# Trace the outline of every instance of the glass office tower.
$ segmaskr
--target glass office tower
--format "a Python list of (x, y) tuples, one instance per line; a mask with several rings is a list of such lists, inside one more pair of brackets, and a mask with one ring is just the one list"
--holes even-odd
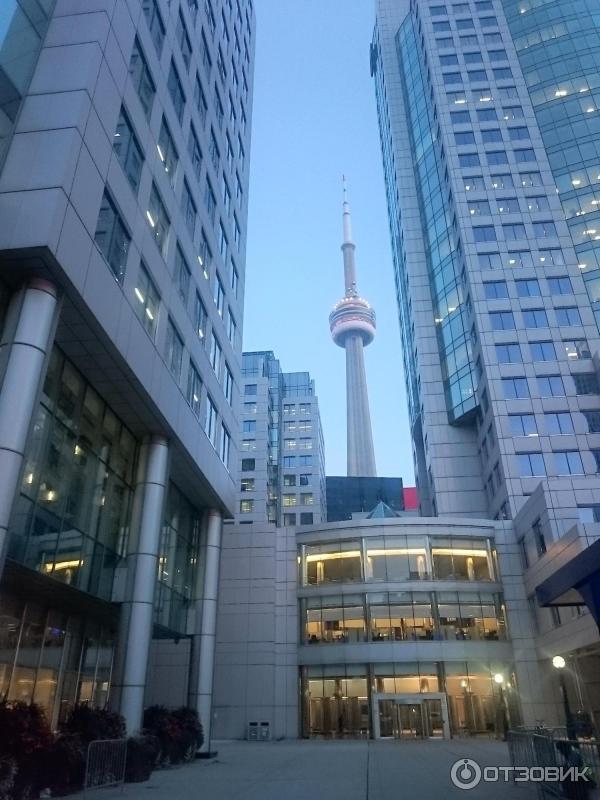
[(516, 0), (376, 0), (377, 19), (371, 50), (371, 70), (375, 84), (417, 481), (423, 515), (480, 517), (502, 521), (508, 546), (521, 551), (521, 565), (513, 564), (516, 580), (522, 580), (538, 635), (541, 674), (553, 697), (546, 655), (560, 651), (576, 660), (584, 641), (594, 652), (598, 636), (591, 618), (574, 599), (574, 610), (538, 608), (537, 588), (562, 559), (583, 550), (600, 535), (600, 398), (595, 251), (600, 238), (593, 184), (600, 179), (597, 150), (600, 146), (596, 101), (600, 23), (594, 2)]

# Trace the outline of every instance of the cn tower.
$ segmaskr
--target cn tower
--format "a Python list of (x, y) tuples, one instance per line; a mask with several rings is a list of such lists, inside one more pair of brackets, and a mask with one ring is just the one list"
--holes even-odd
[(334, 307), (329, 318), (331, 334), (335, 343), (346, 350), (347, 442), (347, 476), (376, 477), (376, 470), (364, 359), (364, 347), (373, 341), (375, 334), (375, 313), (368, 302), (359, 295), (357, 289), (355, 255), (355, 245), (352, 238), (351, 218), (344, 177), (343, 182), (343, 241), (342, 248), (344, 263), (345, 295)]

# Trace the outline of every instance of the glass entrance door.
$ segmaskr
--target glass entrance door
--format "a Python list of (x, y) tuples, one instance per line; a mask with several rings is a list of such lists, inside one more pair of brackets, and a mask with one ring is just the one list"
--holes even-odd
[(445, 729), (444, 708), (441, 698), (404, 698), (397, 696), (389, 699), (379, 698), (377, 707), (379, 714), (379, 736), (383, 738), (407, 739), (419, 739), (444, 738), (447, 734)]
[(442, 704), (440, 699), (429, 699), (423, 701), (423, 707), (426, 732), (427, 738), (444, 738), (444, 721), (442, 711)]
[(396, 707), (398, 718), (398, 726), (399, 738), (404, 739), (416, 739), (425, 738), (425, 732), (423, 706), (421, 703), (397, 703)]

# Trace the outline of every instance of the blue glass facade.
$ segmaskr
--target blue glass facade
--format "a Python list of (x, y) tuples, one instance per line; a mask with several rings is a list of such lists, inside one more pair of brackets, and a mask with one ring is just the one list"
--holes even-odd
[(600, 327), (600, 7), (597, 0), (506, 0), (503, 4), (563, 207), (596, 320)]
[(397, 39), (398, 56), (401, 68), (414, 162), (415, 176), (422, 216), (423, 235), (425, 244), (447, 407), (450, 422), (458, 422), (477, 407), (477, 381), (472, 355), (470, 314), (466, 304), (462, 274), (464, 267), (451, 196), (444, 187), (444, 158), (433, 107), (427, 87), (414, 20), (410, 15), (400, 28)]

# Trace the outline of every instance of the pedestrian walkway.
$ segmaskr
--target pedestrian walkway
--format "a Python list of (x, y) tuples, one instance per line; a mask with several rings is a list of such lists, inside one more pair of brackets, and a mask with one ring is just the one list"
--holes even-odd
[(503, 766), (509, 763), (506, 745), (494, 740), (456, 739), (451, 741), (411, 742), (319, 741), (289, 741), (273, 743), (212, 742), (219, 749), (217, 758), (210, 761), (198, 761), (190, 765), (155, 772), (147, 783), (126, 785), (123, 793), (111, 789), (88, 792), (87, 800), (203, 800), (413, 800), (508, 800), (535, 800), (535, 788), (502, 783), (483, 783), (469, 791), (457, 788), (451, 783), (450, 772), (452, 764), (461, 758), (471, 758), (483, 766)]

